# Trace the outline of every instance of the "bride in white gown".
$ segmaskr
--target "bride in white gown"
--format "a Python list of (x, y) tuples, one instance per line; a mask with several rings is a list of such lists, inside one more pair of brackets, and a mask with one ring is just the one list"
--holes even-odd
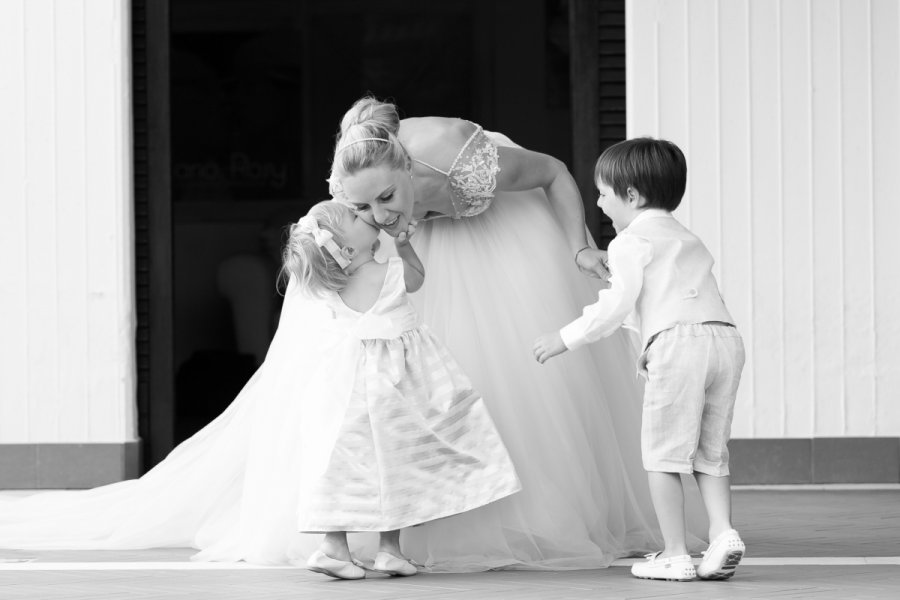
[[(390, 234), (397, 235), (413, 218), (422, 220), (413, 242), (426, 267), (425, 285), (413, 298), (426, 323), (445, 342), (484, 399), (520, 475), (523, 491), (486, 507), (404, 531), (402, 542), (407, 555), (434, 571), (471, 571), (495, 568), (594, 568), (607, 566), (614, 558), (656, 549), (661, 543), (640, 458), (640, 394), (633, 343), (622, 333), (543, 366), (535, 362), (529, 351), (534, 337), (571, 319), (596, 298), (597, 281), (586, 278), (578, 269), (602, 273), (601, 252), (588, 248), (580, 197), (570, 175), (559, 161), (518, 147), (503, 136), (457, 119), (424, 118), (399, 121), (394, 106), (363, 98), (346, 115), (339, 144), (353, 146), (339, 155), (332, 179), (335, 194)], [(305, 464), (319, 434), (304, 416), (318, 409), (312, 391), (323, 385), (323, 339), (315, 314), (291, 285), (287, 290), (279, 328), (263, 364), (223, 415), (181, 445), (144, 477), (85, 491), (43, 493), (21, 499), (0, 499), (0, 548), (138, 548), (188, 545), (200, 550), (195, 560), (245, 561), (268, 564), (302, 562), (319, 544), (320, 536), (297, 533), (297, 491), (308, 482)], [(375, 540), (361, 534), (350, 540), (362, 557), (375, 551)], [(694, 516), (691, 531), (702, 532), (706, 525)]]

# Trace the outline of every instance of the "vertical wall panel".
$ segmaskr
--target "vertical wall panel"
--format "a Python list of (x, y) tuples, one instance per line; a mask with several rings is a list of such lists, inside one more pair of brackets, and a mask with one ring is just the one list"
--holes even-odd
[(4, 329), (0, 341), (0, 443), (115, 442), (134, 440), (134, 346), (130, 149), (130, 96), (127, 0), (30, 0), (0, 2), (0, 127), (0, 174), (4, 183), (4, 198), (0, 206), (0, 317)]
[[(88, 255), (91, 266), (87, 283), (91, 300), (88, 313), (88, 325), (92, 335), (89, 358), (95, 376), (89, 381), (92, 439), (123, 439), (124, 410), (129, 404), (121, 402), (122, 394), (131, 392), (124, 388), (133, 384), (133, 346), (120, 344), (120, 335), (126, 340), (134, 339), (128, 323), (133, 311), (131, 305), (122, 305), (122, 293), (130, 300), (131, 278), (131, 245), (123, 244), (122, 227), (130, 227), (123, 212), (130, 204), (130, 190), (122, 188), (121, 178), (128, 174), (124, 166), (131, 159), (127, 144), (122, 143), (120, 136), (129, 136), (127, 102), (122, 92), (128, 90), (128, 82), (123, 80), (123, 62), (127, 61), (127, 25), (122, 14), (124, 3), (117, 0), (85, 2), (86, 20), (90, 23), (107, 23), (108, 30), (105, 35), (87, 37), (85, 62), (92, 81), (87, 90), (86, 129), (91, 132), (86, 141), (87, 171), (107, 170), (110, 176), (89, 178), (87, 188)], [(107, 377), (105, 372), (96, 368), (101, 365), (114, 366), (117, 372), (129, 374), (127, 378)], [(107, 419), (96, 418), (102, 414), (109, 414)], [(122, 199), (110, 204), (111, 198)]]
[[(736, 407), (733, 431), (737, 437), (752, 437), (754, 433), (755, 394), (753, 377), (745, 375), (753, 372), (754, 354), (748, 350), (753, 346), (753, 302), (752, 287), (753, 255), (749, 252), (753, 206), (751, 199), (753, 191), (749, 173), (750, 155), (749, 131), (750, 120), (749, 35), (749, 13), (748, 0), (718, 4), (719, 50), (718, 84), (719, 111), (717, 148), (720, 186), (720, 197), (721, 238), (728, 241), (722, 245), (721, 254), (715, 256), (719, 267), (719, 284), (729, 310), (743, 333), (747, 354), (747, 361)], [(704, 166), (692, 160), (689, 167), (696, 178), (704, 175)]]
[[(647, 130), (647, 134), (656, 136), (658, 131), (668, 131), (668, 135), (686, 140), (686, 145), (690, 142), (691, 84), (691, 71), (690, 67), (693, 55), (688, 34), (690, 23), (689, 3), (685, 0), (677, 0), (664, 3), (660, 8), (659, 22), (679, 21), (684, 23), (684, 28), (656, 28), (658, 37), (657, 54), (658, 69), (660, 80), (665, 82), (655, 91), (657, 110), (657, 118), (653, 130)], [(688, 194), (692, 185), (692, 178), (688, 177)], [(689, 222), (690, 213), (684, 216)], [(659, 92), (664, 89), (664, 94)]]
[(25, 91), (25, 0), (5, 2), (0, 20), (0, 119), (0, 177), (7, 197), (0, 204), (0, 263), (3, 273), (0, 282), (0, 370), (0, 441), (21, 442), (27, 440), (29, 427), (28, 381), (28, 299), (24, 289), (27, 280), (26, 205), (26, 132), (24, 116), (26, 112)]
[(900, 428), (900, 313), (898, 306), (900, 302), (900, 236), (897, 231), (900, 220), (900, 203), (897, 199), (900, 188), (900, 153), (896, 150), (900, 135), (900, 45), (900, 7), (895, 0), (872, 0), (872, 118), (873, 176), (874, 304), (876, 364), (876, 435), (896, 435)]
[(57, 282), (60, 270), (56, 250), (58, 241), (56, 222), (57, 203), (55, 145), (55, 68), (54, 8), (52, 0), (31, 0), (25, 4), (26, 43), (25, 47), (26, 95), (25, 123), (28, 135), (26, 146), (26, 213), (27, 275), (25, 291), (28, 302), (29, 340), (27, 358), (30, 367), (28, 381), (30, 411), (29, 436), (34, 439), (54, 439), (58, 437), (58, 418), (60, 406), (57, 385), (59, 375), (56, 333), (59, 325), (57, 310), (58, 294)]
[(813, 367), (814, 344), (813, 315), (810, 309), (813, 302), (812, 255), (812, 232), (813, 198), (811, 194), (811, 112), (809, 10), (809, 1), (780, 2), (781, 18), (780, 38), (781, 54), (781, 186), (783, 223), (782, 232), (783, 255), (784, 373), (784, 433), (786, 437), (813, 437), (815, 413)]
[[(115, 214), (105, 200), (115, 191), (109, 178), (88, 178), (86, 189), (87, 253), (90, 266), (87, 278), (87, 286), (91, 301), (88, 306), (87, 319), (88, 327), (92, 334), (88, 351), (88, 359), (92, 376), (88, 382), (89, 411), (93, 414), (101, 414), (106, 408), (106, 399), (114, 398), (115, 381), (99, 375), (97, 366), (115, 362), (114, 349), (108, 342), (114, 338), (116, 322), (108, 317), (114, 310), (110, 278), (115, 276)], [(86, 129), (92, 133), (85, 140), (85, 153), (86, 167), (89, 172), (113, 168), (115, 161), (111, 147), (115, 124), (112, 118), (115, 98), (109, 96), (111, 66), (107, 58), (112, 50), (110, 46), (111, 34), (86, 37), (85, 53), (86, 67), (92, 81), (86, 91)], [(85, 5), (86, 21), (109, 20), (108, 1), (90, 2)], [(96, 439), (105, 439), (109, 434), (109, 420), (92, 418), (91, 435)]]
[(116, 92), (115, 113), (116, 126), (113, 144), (115, 160), (113, 197), (122, 200), (114, 203), (116, 218), (115, 225), (119, 235), (116, 245), (116, 270), (115, 289), (117, 324), (113, 341), (116, 347), (117, 369), (115, 400), (111, 404), (117, 409), (115, 427), (111, 429), (111, 435), (116, 439), (134, 440), (138, 436), (136, 393), (136, 351), (135, 338), (137, 326), (135, 291), (136, 282), (134, 245), (133, 159), (131, 42), (130, 27), (130, 2), (109, 0), (113, 37), (113, 88)]
[(897, 436), (900, 432), (900, 314), (899, 237), (895, 232), (900, 219), (900, 155), (895, 148), (900, 135), (900, 9), (894, 0), (628, 0), (628, 135), (650, 134), (672, 139), (684, 149), (689, 161), (690, 190), (678, 215), (704, 238), (717, 260), (721, 288), (750, 351), (732, 430), (735, 437)]
[(780, 21), (777, 0), (754, 0), (749, 3), (749, 64), (743, 67), (750, 73), (750, 144), (751, 227), (750, 247), (753, 255), (751, 292), (753, 309), (752, 336), (746, 348), (752, 353), (754, 364), (746, 376), (752, 378), (755, 397), (753, 418), (755, 435), (762, 437), (783, 437), (783, 321), (783, 231), (782, 212), (783, 194), (781, 176), (781, 142), (780, 127), (782, 118), (780, 102)]
[[(658, 48), (659, 44), (657, 33), (658, 26), (655, 14), (659, 3), (652, 2), (626, 2), (626, 101), (627, 135), (631, 137), (641, 135), (653, 135), (658, 129), (657, 96), (659, 88)], [(642, 72), (642, 77), (633, 76), (638, 71)]]
[[(710, 125), (718, 123), (719, 109), (718, 80), (718, 47), (719, 31), (716, 4), (710, 3), (687, 2), (686, 25), (688, 56), (688, 69), (687, 80), (689, 92), (686, 124), (689, 129), (687, 143), (683, 150), (693, 163), (709, 164), (717, 166), (698, 177), (693, 177), (690, 169), (684, 203), (675, 213), (701, 236), (718, 256), (720, 247), (719, 206), (719, 176), (718, 128)], [(662, 129), (669, 136), (680, 137), (677, 129), (664, 125)], [(705, 35), (692, 35), (691, 32), (706, 32)]]
[(56, 138), (55, 153), (57, 196), (60, 200), (56, 216), (58, 234), (57, 261), (63, 266), (58, 273), (58, 321), (65, 326), (59, 328), (58, 351), (61, 358), (56, 396), (67, 400), (59, 406), (59, 435), (61, 439), (88, 439), (90, 418), (87, 384), (89, 370), (86, 350), (89, 333), (86, 318), (88, 307), (86, 278), (88, 265), (86, 253), (71, 250), (87, 248), (86, 186), (84, 141), (86, 136), (85, 111), (85, 83), (86, 73), (84, 57), (85, 33), (83, 27), (72, 27), (68, 24), (84, 22), (83, 5), (79, 2), (56, 2), (54, 16), (56, 81), (54, 98)]
[(844, 339), (845, 381), (845, 434), (862, 435), (875, 429), (874, 379), (874, 336), (873, 305), (874, 301), (872, 239), (873, 190), (872, 185), (871, 108), (870, 0), (842, 1), (840, 15), (842, 37), (841, 52), (841, 96), (842, 100), (840, 124), (842, 131), (842, 223), (844, 287), (843, 305), (846, 334)]
[(812, 192), (815, 199), (815, 210), (813, 215), (814, 289), (815, 372), (816, 434), (826, 436), (842, 435), (845, 427), (844, 356), (845, 315), (843, 309), (844, 283), (842, 204), (843, 175), (842, 170), (842, 76), (841, 49), (843, 45), (840, 18), (839, 0), (819, 0), (811, 3), (812, 68), (813, 168)]

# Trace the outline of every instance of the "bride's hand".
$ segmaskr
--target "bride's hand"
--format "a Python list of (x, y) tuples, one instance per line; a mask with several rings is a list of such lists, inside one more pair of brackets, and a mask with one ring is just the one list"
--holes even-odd
[(417, 221), (410, 221), (407, 230), (399, 233), (395, 239), (395, 244), (399, 246), (409, 244), (411, 238), (414, 234), (416, 230), (417, 225)]
[(591, 248), (587, 248), (580, 251), (576, 257), (576, 263), (579, 269), (583, 274), (606, 281), (610, 278), (610, 272), (608, 266), (608, 259), (607, 252), (599, 249)]

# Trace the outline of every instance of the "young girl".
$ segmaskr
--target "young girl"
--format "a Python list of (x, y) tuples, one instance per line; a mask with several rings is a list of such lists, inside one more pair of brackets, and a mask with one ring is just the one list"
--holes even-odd
[[(381, 264), (371, 256), (378, 232), (343, 205), (331, 201), (318, 204), (292, 228), (282, 272), (289, 279), (278, 329), (261, 366), (222, 415), (180, 445), (143, 477), (87, 490), (55, 491), (14, 499), (0, 498), (0, 548), (35, 549), (129, 549), (190, 546), (199, 549), (193, 561), (245, 561), (258, 564), (300, 564), (338, 578), (362, 578), (366, 572), (349, 556), (346, 531), (381, 532), (380, 544), (372, 544), (371, 533), (358, 540), (367, 565), (390, 575), (413, 575), (417, 569), (403, 557), (398, 530), (472, 509), (517, 492), (521, 484), (482, 400), (446, 349), (420, 321), (405, 295), (422, 284), (423, 268), (408, 241), (412, 228), (395, 239), (398, 257)], [(418, 557), (432, 567), (435, 558), (424, 551)]]
[(481, 399), (449, 353), (422, 322), (406, 296), (423, 285), (424, 269), (409, 241), (414, 225), (395, 239), (397, 256), (380, 263), (374, 259), (379, 231), (362, 220), (346, 205), (329, 200), (316, 205), (292, 227), (285, 251), (283, 272), (301, 292), (316, 299), (316, 339), (309, 342), (320, 345), (335, 384), (316, 403), (309, 418), (318, 419), (317, 462), (305, 461), (308, 476), (298, 494), (300, 531), (325, 533), (324, 543), (307, 560), (308, 569), (342, 579), (357, 579), (366, 576), (361, 564), (351, 558), (346, 535), (348, 531), (380, 532), (380, 542), (372, 570), (393, 575), (414, 575), (418, 569), (402, 555), (398, 530), (479, 507), (514, 493), (521, 487), (508, 454)]

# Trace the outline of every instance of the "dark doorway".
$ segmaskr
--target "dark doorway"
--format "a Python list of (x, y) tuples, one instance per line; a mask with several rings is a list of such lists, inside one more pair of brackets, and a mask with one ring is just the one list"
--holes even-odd
[[(138, 225), (139, 348), (139, 425), (149, 468), (175, 445), (211, 420), (227, 406), (261, 361), (274, 329), (279, 307), (275, 284), (282, 229), (327, 195), (326, 179), (339, 118), (354, 100), (367, 93), (395, 100), (403, 116), (461, 116), (503, 132), (526, 147), (557, 156), (574, 168), (588, 205), (595, 195), (582, 163), (572, 164), (573, 146), (580, 139), (600, 140), (603, 117), (588, 118), (590, 130), (572, 124), (572, 106), (582, 115), (600, 97), (602, 78), (570, 77), (606, 64), (608, 78), (621, 78), (620, 88), (602, 87), (622, 96), (613, 111), (621, 121), (621, 137), (624, 133), (624, 3), (581, 0), (446, 0), (442, 2), (333, 0), (133, 0), (134, 35), (136, 206)], [(600, 19), (610, 17), (622, 33), (614, 42), (622, 46), (621, 59), (602, 58)], [(586, 11), (595, 17), (590, 30), (570, 28), (571, 19), (583, 19)], [(594, 234), (607, 235), (595, 211), (588, 210)]]

